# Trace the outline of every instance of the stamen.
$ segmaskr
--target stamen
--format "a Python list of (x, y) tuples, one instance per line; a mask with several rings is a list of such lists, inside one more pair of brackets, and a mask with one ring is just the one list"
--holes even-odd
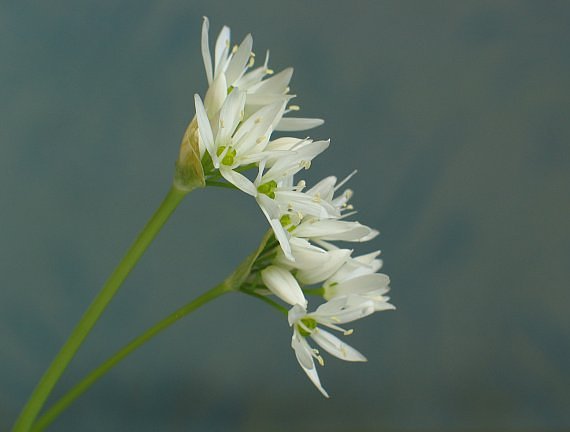
[(274, 70), (272, 69), (266, 68), (265, 73), (269, 75), (270, 75), (274, 74)]
[(232, 49), (232, 54), (235, 54), (236, 53), (238, 49), (238, 45), (234, 45)]
[(290, 105), (288, 108), (288, 110), (293, 111), (298, 111), (300, 110), (300, 106), (296, 105)]

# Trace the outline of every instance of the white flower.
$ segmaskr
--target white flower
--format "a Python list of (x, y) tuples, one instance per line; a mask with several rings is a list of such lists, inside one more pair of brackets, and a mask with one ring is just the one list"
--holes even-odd
[(380, 251), (355, 258), (349, 258), (338, 271), (327, 280), (323, 285), (324, 292), (323, 297), (328, 300), (340, 297), (346, 297), (345, 301), (349, 304), (354, 305), (359, 303), (372, 301), (374, 306), (375, 311), (393, 310), (396, 307), (389, 303), (389, 297), (385, 296), (389, 289), (390, 278), (386, 274), (380, 273), (376, 273), (381, 265), (381, 261), (376, 258)]
[(204, 106), (200, 97), (195, 95), (196, 114), (198, 125), (200, 157), (207, 151), (212, 161), (213, 165), (227, 181), (248, 194), (256, 196), (257, 192), (252, 182), (234, 169), (239, 167), (257, 162), (267, 156), (264, 151), (275, 124), (283, 113), (284, 104), (278, 103), (263, 107), (242, 123), (245, 94), (238, 89), (234, 89), (223, 104), (214, 130), (211, 124)]
[(303, 306), (296, 305), (290, 310), (288, 316), (289, 325), (293, 327), (293, 333), (291, 345), (298, 361), (304, 371), (313, 383), (325, 397), (329, 397), (327, 393), (322, 386), (315, 366), (314, 359), (318, 361), (320, 365), (324, 365), (324, 361), (317, 350), (311, 347), (307, 341), (308, 336), (323, 349), (332, 355), (346, 361), (366, 361), (365, 357), (359, 352), (345, 343), (328, 331), (318, 327), (319, 325), (340, 331), (347, 335), (352, 332), (339, 327), (338, 324), (344, 324), (367, 316), (374, 312), (373, 302), (363, 303), (353, 306), (349, 306), (342, 300), (332, 300), (318, 307), (314, 313), (307, 313)]
[[(262, 66), (248, 71), (254, 65), (255, 55), (252, 50), (253, 40), (249, 33), (238, 46), (231, 47), (231, 33), (229, 27), (224, 26), (218, 35), (215, 45), (213, 63), (209, 45), (209, 20), (204, 16), (202, 30), (201, 47), (204, 64), (209, 87), (205, 99), (205, 106), (209, 116), (215, 116), (222, 105), (229, 90), (237, 88), (245, 92), (244, 118), (248, 118), (252, 114), (264, 106), (276, 103), (285, 103), (295, 96), (289, 93), (289, 84), (293, 72), (293, 68), (287, 68), (274, 76), (272, 71), (268, 66), (268, 52)], [(280, 131), (297, 131), (310, 129), (322, 124), (324, 120), (311, 118), (280, 118), (274, 127)], [(283, 114), (298, 110), (298, 106), (292, 105)], [(273, 75), (267, 79), (263, 79), (269, 75)]]
[(324, 281), (334, 274), (349, 258), (352, 251), (347, 249), (337, 249), (328, 251), (314, 245), (311, 245), (307, 240), (293, 237), (289, 241), (291, 248), (291, 253), (294, 259), (293, 262), (283, 255), (278, 254), (274, 262), (286, 268), (296, 269), (296, 279), (303, 284), (310, 285)]

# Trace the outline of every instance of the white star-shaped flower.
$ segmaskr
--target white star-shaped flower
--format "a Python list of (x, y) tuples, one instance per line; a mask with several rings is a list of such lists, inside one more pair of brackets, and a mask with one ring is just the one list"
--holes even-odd
[(364, 355), (318, 325), (339, 331), (346, 335), (350, 334), (351, 330), (346, 330), (338, 326), (367, 316), (374, 312), (373, 302), (363, 303), (352, 306), (348, 305), (341, 299), (339, 300), (332, 300), (318, 307), (314, 313), (308, 313), (302, 306), (297, 305), (290, 309), (288, 316), (289, 325), (294, 328), (291, 345), (298, 361), (304, 371), (313, 383), (325, 397), (330, 397), (322, 386), (315, 366), (314, 359), (322, 366), (324, 362), (317, 349), (312, 348), (306, 339), (310, 337), (317, 345), (330, 354), (345, 361), (360, 362), (366, 361)]

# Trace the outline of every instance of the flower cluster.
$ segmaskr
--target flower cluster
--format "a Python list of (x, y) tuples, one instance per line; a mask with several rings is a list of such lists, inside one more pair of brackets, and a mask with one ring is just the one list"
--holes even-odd
[[(189, 128), (189, 142), (199, 160), (206, 184), (236, 188), (253, 197), (270, 224), (274, 238), (257, 260), (252, 273), (243, 286), (243, 291), (257, 295), (274, 295), (289, 305), (288, 320), (293, 330), (292, 347), (302, 368), (323, 395), (328, 396), (320, 383), (314, 360), (322, 366), (323, 360), (318, 350), (309, 345), (308, 338), (330, 354), (346, 361), (364, 361), (366, 357), (323, 328), (340, 331), (345, 335), (352, 333), (339, 326), (380, 311), (394, 308), (388, 301), (389, 277), (378, 272), (382, 264), (377, 252), (353, 257), (353, 250), (338, 247), (331, 242), (364, 242), (372, 239), (379, 233), (370, 227), (345, 219), (354, 213), (348, 202), (353, 192), (349, 190), (336, 194), (350, 177), (337, 184), (337, 177), (328, 177), (309, 188), (304, 180), (295, 181), (294, 176), (311, 165), (311, 161), (329, 146), (329, 141), (284, 136), (273, 138), (273, 132), (294, 132), (312, 128), (324, 123), (319, 119), (288, 117), (289, 113), (300, 110), (298, 106), (288, 104), (294, 96), (288, 92), (293, 69), (288, 68), (276, 74), (268, 67), (268, 54), (261, 66), (256, 68), (251, 35), (247, 35), (239, 45), (231, 46), (229, 27), (223, 27), (215, 43), (213, 58), (209, 44), (209, 21), (204, 17), (201, 48), (209, 87), (204, 98), (194, 95), (196, 116)], [(308, 294), (326, 300), (313, 312), (308, 312)], [(243, 175), (247, 170), (253, 170), (253, 175)]]

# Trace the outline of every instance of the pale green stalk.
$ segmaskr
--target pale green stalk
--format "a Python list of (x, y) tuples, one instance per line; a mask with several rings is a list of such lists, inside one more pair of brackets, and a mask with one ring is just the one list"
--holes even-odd
[(183, 190), (174, 186), (170, 190), (161, 204), (103, 287), (82, 317), (70, 336), (40, 380), (22, 411), (14, 427), (12, 432), (28, 432), (33, 424), (48, 397), (68, 365), (95, 324), (124, 281), (157, 234), (184, 197), (191, 189)]
[(31, 430), (35, 432), (41, 431), (48, 426), (79, 397), (93, 385), (98, 380), (107, 373), (122, 360), (145, 343), (164, 330), (191, 312), (221, 295), (230, 291), (226, 283), (223, 283), (208, 291), (162, 320), (134, 339), (90, 373), (53, 405), (38, 420), (33, 426)]
[(48, 426), (80, 396), (91, 387), (94, 383), (108, 372), (117, 364), (134, 351), (171, 325), (198, 308), (225, 293), (233, 291), (238, 291), (250, 274), (253, 266), (260, 254), (264, 252), (268, 241), (273, 234), (269, 230), (262, 240), (256, 251), (249, 255), (225, 281), (201, 295), (156, 324), (134, 339), (90, 373), (59, 400), (32, 426), (32, 432), (40, 431)]

